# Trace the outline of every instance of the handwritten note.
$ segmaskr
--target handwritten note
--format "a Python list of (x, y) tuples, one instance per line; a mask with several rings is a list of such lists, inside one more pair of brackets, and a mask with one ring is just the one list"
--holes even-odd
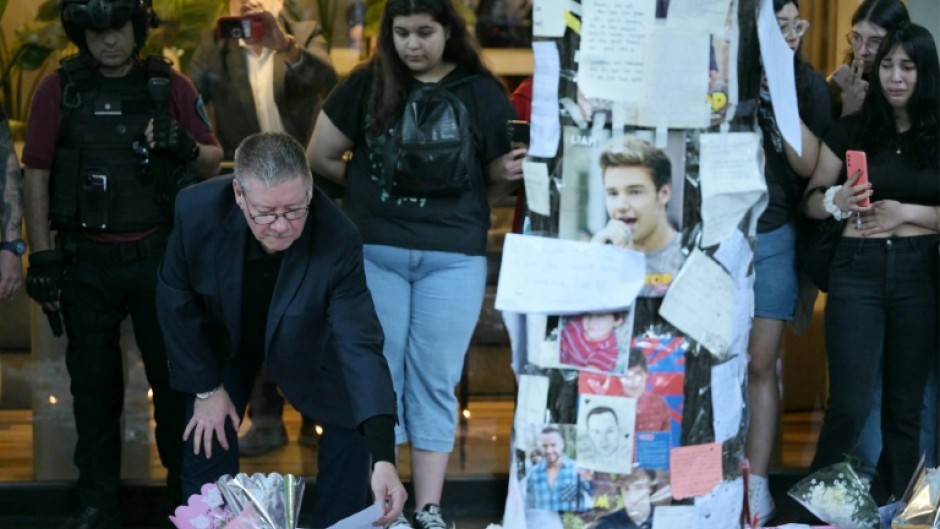
[(327, 529), (373, 529), (373, 523), (381, 517), (383, 513), (382, 505), (379, 503), (374, 503), (369, 507), (359, 512), (341, 520)]
[(547, 216), (551, 214), (550, 201), (550, 183), (547, 164), (540, 162), (525, 160), (523, 163), (523, 169), (526, 198), (528, 209), (538, 214)]
[(528, 156), (551, 158), (556, 155), (561, 132), (560, 123), (558, 90), (560, 70), (560, 63), (559, 54), (555, 42), (549, 41), (537, 41), (532, 44), (535, 66), (530, 117), (530, 140)]
[(733, 438), (741, 431), (744, 406), (743, 394), (744, 380), (744, 369), (746, 369), (746, 356), (736, 356), (721, 364), (713, 366), (711, 370), (711, 401), (713, 412), (713, 425), (716, 442), (722, 442)]
[(650, 33), (645, 64), (645, 93), (638, 117), (639, 125), (648, 127), (693, 128), (708, 127), (711, 109), (708, 99), (710, 35), (706, 31), (657, 27)]
[(579, 52), (578, 86), (586, 96), (617, 101), (637, 101), (642, 95), (646, 38), (655, 16), (655, 2), (639, 0), (585, 0), (582, 4), (582, 31)]
[(753, 260), (753, 252), (750, 243), (740, 230), (735, 230), (733, 234), (724, 240), (713, 255), (714, 259), (724, 266), (730, 273), (734, 282), (734, 295), (735, 303), (732, 319), (732, 340), (729, 355), (735, 355), (746, 356), (752, 319), (754, 312), (754, 295), (753, 291), (754, 277), (752, 270)]
[(802, 136), (796, 92), (794, 62), (794, 53), (789, 47), (783, 37), (776, 19), (772, 0), (762, 0), (758, 17), (758, 36), (763, 67), (767, 80), (777, 125), (785, 141), (800, 155), (802, 146)]
[[(519, 379), (518, 402), (515, 413), (515, 428), (517, 432), (521, 431), (529, 424), (540, 424), (544, 422), (548, 399), (549, 383), (549, 378), (544, 376), (528, 375), (521, 375)], [(524, 443), (524, 436), (516, 435), (517, 443)], [(525, 445), (517, 447), (525, 449)]]
[(766, 205), (766, 188), (759, 163), (760, 149), (760, 139), (757, 134), (749, 132), (704, 134), (700, 136), (700, 175), (702, 195), (702, 213), (703, 229), (701, 246), (706, 247), (718, 244), (733, 233), (747, 213), (756, 206), (753, 217), (757, 218)]
[(721, 444), (716, 442), (710, 444), (696, 445), (672, 448), (670, 456), (670, 479), (672, 492), (674, 499), (682, 499), (707, 494), (717, 485), (721, 482), (722, 471)]
[(505, 239), (495, 305), (497, 309), (531, 313), (554, 314), (578, 314), (588, 312), (621, 310), (631, 306), (645, 281), (645, 257), (642, 253), (613, 246), (514, 234), (508, 234)]
[(700, 250), (695, 249), (686, 261), (665, 296), (660, 309), (660, 315), (688, 336), (708, 349), (711, 353), (719, 358), (727, 357), (732, 339), (732, 315), (734, 307), (734, 285), (731, 276), (717, 263)]
[(662, 506), (656, 506), (653, 513), (652, 529), (666, 529), (689, 528), (695, 527), (694, 523), (695, 517), (695, 507), (690, 505), (688, 506), (672, 506), (664, 505)]
[(730, 481), (722, 481), (704, 496), (695, 498), (694, 503), (696, 511), (696, 521), (693, 527), (697, 529), (726, 529), (730, 527), (740, 527), (741, 515), (743, 509), (744, 493), (743, 477)]
[(568, 0), (534, 0), (532, 10), (532, 24), (533, 36), (555, 38), (563, 36), (566, 25), (565, 20), (565, 12), (568, 4)]
[(730, 13), (730, 9), (732, 4), (731, 0), (711, 0), (707, 1), (695, 0), (671, 0), (669, 4), (667, 23), (670, 27), (710, 28), (714, 31), (725, 26)]

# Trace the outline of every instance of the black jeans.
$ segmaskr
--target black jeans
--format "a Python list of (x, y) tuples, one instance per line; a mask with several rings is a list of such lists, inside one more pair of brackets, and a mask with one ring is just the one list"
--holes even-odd
[[(364, 436), (355, 430), (323, 425), (323, 434), (318, 443), (317, 464), (318, 469), (314, 499), (312, 528), (326, 527), (369, 506), (372, 502), (370, 483), (370, 452)], [(187, 498), (192, 494), (199, 492), (203, 484), (213, 482), (225, 474), (234, 475), (239, 472), (238, 436), (230, 421), (226, 420), (225, 429), (229, 450), (222, 449), (217, 437), (213, 439), (212, 458), (205, 458), (205, 446), (197, 457), (193, 452), (193, 434), (189, 438), (184, 449), (182, 473), (183, 494)], [(242, 354), (237, 358), (226, 361), (220, 367), (222, 383), (240, 417), (244, 417), (246, 407), (263, 360), (261, 354), (250, 355)], [(186, 410), (186, 422), (192, 417), (194, 397), (188, 396)], [(292, 472), (302, 475), (310, 475), (310, 469), (298, 468)]]
[(77, 492), (81, 505), (109, 509), (116, 508), (120, 477), (122, 427), (121, 418), (124, 400), (123, 359), (119, 345), (121, 321), (129, 314), (148, 380), (153, 392), (156, 443), (161, 461), (167, 469), (167, 482), (172, 502), (179, 501), (183, 422), (185, 402), (182, 394), (170, 388), (168, 366), (160, 328), (157, 320), (154, 296), (157, 269), (163, 253), (117, 262), (108, 262), (99, 256), (89, 256), (81, 252), (69, 255), (69, 263), (65, 268), (61, 295), (63, 316), (68, 339), (66, 362), (69, 375), (77, 433), (74, 461), (79, 471)]
[[(878, 383), (883, 387), (882, 421), (883, 448), (872, 490), (878, 500), (884, 502), (889, 494), (901, 498), (918, 460), (920, 418), (928, 372), (938, 351), (938, 234), (912, 237), (881, 239), (842, 238), (831, 263), (831, 277), (825, 316), (825, 340), (829, 363), (830, 394), (824, 422), (812, 466), (814, 470), (842, 461), (854, 449), (869, 412), (873, 393)], [(883, 379), (878, 380), (879, 368), (883, 364)]]

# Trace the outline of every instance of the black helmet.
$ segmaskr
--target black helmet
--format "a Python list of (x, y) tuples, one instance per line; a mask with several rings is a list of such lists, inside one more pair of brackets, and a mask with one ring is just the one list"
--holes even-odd
[(84, 30), (88, 29), (97, 30), (122, 27), (128, 20), (132, 21), (135, 39), (135, 45), (134, 52), (137, 53), (144, 46), (149, 28), (158, 26), (159, 22), (152, 8), (152, 0), (59, 0), (60, 17), (62, 25), (69, 39), (83, 51), (87, 50)]

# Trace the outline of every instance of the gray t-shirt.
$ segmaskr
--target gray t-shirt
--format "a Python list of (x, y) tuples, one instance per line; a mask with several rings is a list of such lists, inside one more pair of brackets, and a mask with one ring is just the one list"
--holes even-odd
[(638, 297), (663, 297), (674, 279), (684, 261), (685, 257), (681, 250), (681, 236), (676, 232), (672, 239), (664, 246), (658, 250), (646, 253), (646, 282)]

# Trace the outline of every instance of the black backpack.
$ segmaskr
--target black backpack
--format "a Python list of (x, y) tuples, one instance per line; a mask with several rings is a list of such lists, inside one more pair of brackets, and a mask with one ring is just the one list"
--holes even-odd
[(459, 195), (471, 189), (473, 180), (478, 170), (474, 146), (474, 137), (470, 121), (470, 114), (463, 102), (452, 93), (451, 89), (471, 81), (477, 75), (469, 75), (451, 81), (422, 85), (411, 91), (404, 105), (402, 117), (390, 130), (385, 146), (383, 188), (390, 196), (414, 196), (435, 197)]

